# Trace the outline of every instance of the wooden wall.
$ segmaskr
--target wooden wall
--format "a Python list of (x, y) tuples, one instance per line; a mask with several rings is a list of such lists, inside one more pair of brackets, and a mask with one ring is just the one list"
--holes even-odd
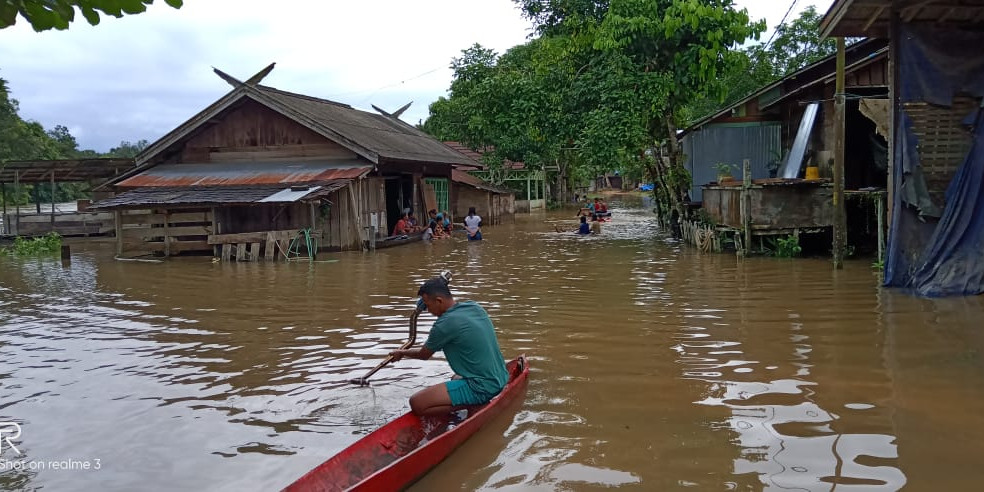
[(515, 217), (515, 196), (511, 194), (500, 194), (478, 189), (471, 186), (455, 183), (454, 187), (456, 200), (453, 208), (454, 220), (460, 223), (468, 213), (468, 208), (474, 206), (477, 212), (483, 219), (484, 225), (497, 225), (507, 221), (512, 221)]
[(209, 209), (186, 209), (178, 211), (158, 210), (125, 210), (116, 212), (117, 256), (124, 257), (133, 257), (150, 255), (165, 256), (194, 251), (208, 252), (213, 250), (208, 243), (208, 236), (213, 233), (212, 214)]
[(297, 202), (299, 203), (223, 207), (215, 209), (216, 225), (216, 234), (233, 234), (298, 229), (302, 229), (312, 227), (310, 204)]
[(187, 141), (177, 158), (177, 162), (190, 163), (271, 161), (289, 159), (294, 161), (334, 159), (357, 159), (355, 153), (270, 109), (252, 101), (247, 102), (228, 112), (216, 123), (205, 127)]
[(331, 250), (343, 250), (360, 249), (369, 238), (367, 229), (373, 222), (373, 215), (377, 224), (376, 239), (382, 238), (388, 235), (386, 205), (385, 180), (381, 178), (366, 178), (352, 182), (349, 186), (330, 194), (329, 199), (332, 204), (326, 217), (318, 217), (321, 232), (321, 244), (323, 248)]
[[(751, 200), (750, 212), (752, 228), (757, 231), (782, 230), (806, 228), (830, 227), (833, 223), (832, 189), (829, 185), (779, 186), (754, 186), (748, 190)], [(703, 188), (703, 207), (715, 223), (735, 229), (741, 229), (740, 197), (743, 189), (739, 186), (708, 186)]]

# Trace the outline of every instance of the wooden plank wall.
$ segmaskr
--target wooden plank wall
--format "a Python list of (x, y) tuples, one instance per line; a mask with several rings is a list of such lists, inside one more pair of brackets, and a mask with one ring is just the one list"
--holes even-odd
[(131, 257), (151, 255), (158, 256), (169, 256), (191, 251), (202, 252), (210, 252), (213, 248), (208, 242), (208, 237), (212, 232), (212, 212), (206, 209), (186, 209), (177, 211), (159, 210), (125, 210), (119, 214), (120, 219), (118, 243), (118, 251), (121, 257)]
[(190, 163), (272, 161), (288, 159), (294, 161), (336, 159), (356, 159), (356, 154), (342, 146), (258, 103), (250, 101), (226, 113), (219, 122), (202, 130), (185, 144), (178, 161)]
[[(290, 243), (298, 236), (299, 230), (293, 229), (289, 230), (225, 234), (215, 234), (208, 236), (208, 243), (215, 248), (214, 255), (224, 261), (256, 261), (262, 258), (269, 261), (274, 260), (284, 260), (289, 258), (289, 251)], [(306, 247), (300, 246), (299, 254), (307, 255)]]
[(381, 178), (365, 178), (353, 182), (348, 186), (331, 194), (329, 198), (332, 204), (328, 216), (324, 218), (319, 218), (319, 228), (322, 232), (321, 241), (322, 248), (334, 250), (344, 250), (361, 249), (367, 237), (366, 228), (372, 223), (372, 215), (375, 214), (378, 226), (377, 231), (377, 239), (388, 235), (386, 228), (387, 221), (386, 206), (385, 180)]
[(22, 213), (18, 219), (15, 214), (4, 215), (5, 233), (12, 235), (35, 236), (55, 232), (64, 237), (107, 235), (115, 230), (115, 221), (113, 212), (64, 212), (54, 214), (54, 224), (50, 213), (34, 214), (26, 215)]

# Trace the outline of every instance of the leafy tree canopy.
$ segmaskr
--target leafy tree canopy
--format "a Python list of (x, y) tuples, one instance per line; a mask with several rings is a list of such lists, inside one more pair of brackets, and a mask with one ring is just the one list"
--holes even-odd
[[(14, 25), (17, 19), (18, 14), (30, 23), (33, 29), (39, 32), (52, 29), (65, 30), (75, 19), (77, 9), (91, 25), (97, 25), (100, 21), (100, 14), (113, 16), (119, 18), (126, 14), (136, 14), (145, 12), (147, 5), (153, 4), (153, 0), (0, 0), (0, 29)], [(181, 8), (184, 0), (164, 0), (166, 4), (176, 8)]]
[[(59, 124), (47, 132), (39, 122), (23, 120), (20, 115), (18, 102), (11, 97), (5, 80), (0, 79), (0, 169), (6, 161), (112, 157), (133, 157), (147, 147), (148, 143), (145, 139), (133, 143), (125, 141), (105, 154), (90, 150), (79, 150), (77, 141), (68, 128)], [(21, 184), (19, 193), (15, 195), (8, 182), (5, 189), (5, 198), (8, 203), (21, 205), (36, 201), (46, 203), (51, 201), (53, 192), (55, 201), (68, 201), (89, 196), (88, 183), (57, 183), (53, 191), (49, 183), (40, 183), (35, 185)]]

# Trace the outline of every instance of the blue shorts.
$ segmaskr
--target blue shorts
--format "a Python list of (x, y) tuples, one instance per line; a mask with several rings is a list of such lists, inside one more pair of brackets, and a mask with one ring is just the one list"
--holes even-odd
[(468, 238), (469, 241), (474, 241), (483, 240), (482, 235), (480, 231), (473, 236), (469, 235)]
[(460, 406), (475, 405), (479, 405), (487, 403), (493, 397), (483, 397), (473, 391), (463, 379), (453, 379), (444, 383), (449, 394), (452, 405), (456, 407)]

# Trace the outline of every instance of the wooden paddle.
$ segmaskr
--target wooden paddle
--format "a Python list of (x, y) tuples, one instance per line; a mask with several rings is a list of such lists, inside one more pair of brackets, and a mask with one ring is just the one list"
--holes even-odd
[[(401, 345), (400, 350), (405, 350), (411, 348), (414, 344), (416, 340), (417, 330), (417, 321), (420, 315), (426, 308), (422, 299), (418, 299), (415, 309), (410, 317), (409, 324), (409, 337), (408, 341)], [(369, 378), (385, 366), (393, 361), (394, 357), (391, 354), (375, 367), (360, 378), (350, 379), (349, 381), (360, 386), (369, 386)], [(441, 275), (449, 284), (452, 277), (451, 272), (445, 271)]]

